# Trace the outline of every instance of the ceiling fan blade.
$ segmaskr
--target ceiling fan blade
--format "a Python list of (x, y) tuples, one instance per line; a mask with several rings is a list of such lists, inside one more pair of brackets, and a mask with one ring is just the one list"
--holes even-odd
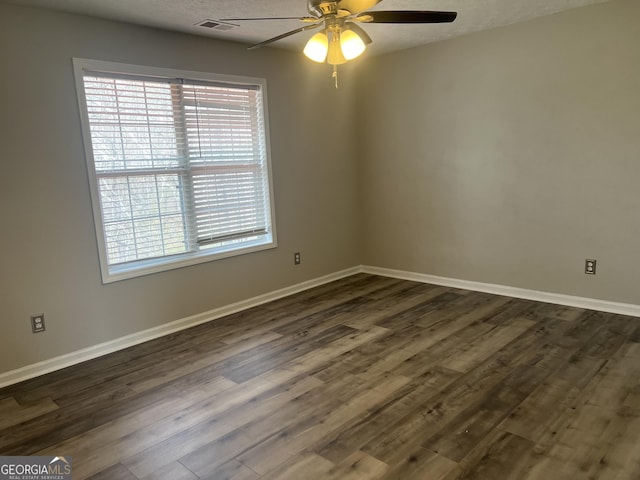
[(272, 38), (251, 46), (248, 49), (250, 50), (262, 47), (282, 39), (301, 32), (312, 29), (320, 27), (322, 24), (322, 22), (317, 22), (319, 23), (307, 25), (303, 27), (290, 31)]
[(363, 12), (372, 8), (382, 0), (338, 0), (337, 6), (339, 10), (346, 10), (353, 14), (356, 13)]
[(319, 19), (315, 17), (306, 16), (308, 17), (265, 17), (243, 18), (228, 18), (218, 19), (221, 21), (242, 21), (263, 20), (297, 20), (305, 22), (315, 22)]
[(353, 18), (353, 20), (365, 23), (400, 23), (409, 24), (432, 23), (444, 23), (453, 22), (457, 16), (457, 12), (433, 11), (367, 11)]

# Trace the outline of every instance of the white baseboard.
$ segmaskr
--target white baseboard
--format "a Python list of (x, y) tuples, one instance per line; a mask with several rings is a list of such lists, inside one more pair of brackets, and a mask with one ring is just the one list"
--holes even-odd
[(371, 266), (362, 266), (361, 271), (365, 273), (402, 279), (481, 292), (513, 297), (568, 306), (631, 316), (640, 317), (640, 305), (621, 303), (575, 296), (526, 289), (494, 284), (463, 280), (418, 273)]
[(57, 357), (0, 374), (0, 388), (48, 373), (111, 353), (228, 315), (359, 273), (365, 273), (494, 294), (618, 314), (640, 317), (640, 305), (620, 303), (493, 284), (463, 280), (418, 273), (371, 266), (357, 266), (321, 277), (188, 317)]
[(0, 388), (48, 373), (114, 352), (219, 318), (306, 290), (343, 278), (362, 272), (362, 267), (357, 266), (337, 272), (238, 302), (174, 321), (149, 329), (50, 359), (0, 374)]

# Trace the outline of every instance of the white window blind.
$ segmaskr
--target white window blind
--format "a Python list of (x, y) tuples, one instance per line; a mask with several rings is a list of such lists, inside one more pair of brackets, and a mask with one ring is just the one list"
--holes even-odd
[(95, 184), (93, 188), (98, 205), (99, 243), (107, 281), (144, 273), (200, 261), (275, 245), (271, 203), (268, 155), (262, 84), (193, 80), (172, 76), (152, 76), (112, 70), (102, 71), (78, 64), (80, 71), (87, 127), (85, 139)]

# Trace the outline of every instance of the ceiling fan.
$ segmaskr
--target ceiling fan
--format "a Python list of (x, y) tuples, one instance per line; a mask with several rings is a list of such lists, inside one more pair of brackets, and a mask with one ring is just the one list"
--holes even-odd
[(408, 10), (402, 11), (369, 11), (382, 0), (307, 0), (309, 16), (299, 17), (228, 18), (221, 21), (279, 20), (288, 19), (296, 19), (308, 24), (249, 47), (249, 49), (259, 48), (298, 33), (319, 28), (323, 29), (310, 38), (304, 49), (304, 54), (313, 61), (320, 63), (326, 62), (334, 67), (333, 76), (336, 80), (337, 88), (337, 66), (354, 59), (361, 55), (372, 40), (359, 23), (406, 24), (446, 23), (455, 21), (457, 12)]

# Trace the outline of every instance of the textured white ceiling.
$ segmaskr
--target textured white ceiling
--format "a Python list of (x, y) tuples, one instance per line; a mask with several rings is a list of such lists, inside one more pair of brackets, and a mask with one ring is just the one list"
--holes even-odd
[[(234, 22), (238, 27), (228, 31), (211, 30), (195, 25), (206, 19), (211, 19), (274, 16), (307, 16), (306, 0), (5, 0), (6, 3), (47, 8), (88, 15), (251, 44), (259, 42), (304, 25), (296, 20), (246, 21)], [(609, 0), (385, 0), (376, 6), (375, 10), (434, 10), (457, 11), (459, 15), (455, 22), (448, 24), (404, 25), (362, 24), (374, 41), (368, 49), (368, 56), (404, 49), (473, 32), (515, 23), (573, 8), (604, 2)], [(275, 43), (271, 46), (292, 49), (301, 49), (313, 32), (303, 32)]]

